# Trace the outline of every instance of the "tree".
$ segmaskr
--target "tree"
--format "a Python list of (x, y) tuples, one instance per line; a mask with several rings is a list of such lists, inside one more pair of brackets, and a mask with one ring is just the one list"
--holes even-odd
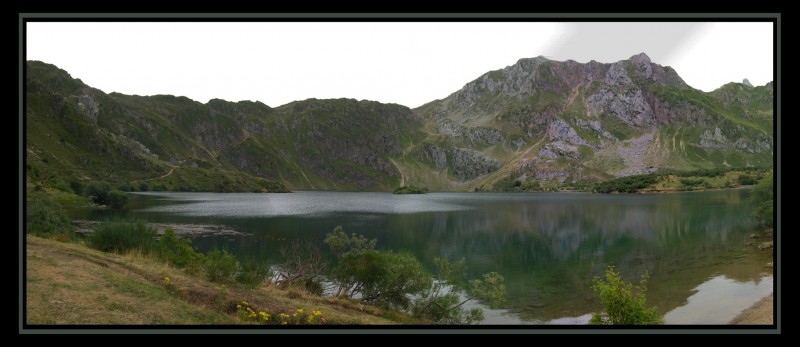
[(160, 257), (164, 260), (180, 268), (186, 268), (191, 272), (196, 272), (204, 261), (204, 254), (195, 251), (191, 244), (192, 240), (187, 237), (179, 238), (172, 228), (167, 228), (159, 240), (158, 245), (158, 252)]
[(753, 191), (752, 200), (754, 207), (753, 215), (757, 222), (758, 222), (769, 227), (773, 227), (773, 215), (774, 201), (773, 178), (771, 174), (760, 181), (755, 187)]
[(107, 182), (93, 181), (84, 186), (84, 195), (91, 198), (94, 203), (102, 205), (108, 205), (108, 194), (111, 190), (111, 186)]
[(437, 275), (431, 286), (427, 288), (415, 303), (412, 311), (414, 316), (427, 319), (437, 324), (469, 324), (483, 320), (483, 312), (479, 307), (467, 311), (462, 306), (473, 299), (480, 299), (489, 304), (490, 308), (496, 308), (505, 303), (506, 295), (506, 290), (503, 276), (496, 272), (484, 273), (481, 279), (466, 281), (466, 267), (464, 259), (451, 263), (447, 258), (435, 258), (434, 262), (438, 270)]
[(204, 267), (206, 271), (209, 280), (214, 282), (229, 280), (233, 278), (239, 266), (237, 259), (225, 249), (222, 250), (216, 249), (211, 251), (206, 255)]
[(348, 236), (339, 225), (332, 233), (327, 234), (324, 241), (337, 256), (338, 262), (331, 274), (331, 278), (337, 287), (337, 296), (360, 297), (362, 301), (401, 308), (407, 308), (410, 304), (409, 296), (418, 294), (431, 285), (431, 277), (414, 256), (406, 253), (394, 253), (390, 251), (378, 251), (374, 249), (377, 242), (375, 239), (370, 240), (363, 236), (355, 234)]
[(107, 193), (106, 198), (108, 206), (115, 210), (119, 210), (125, 208), (128, 203), (128, 199), (129, 199), (127, 194), (121, 191), (117, 190), (112, 190)]
[(28, 196), (26, 210), (26, 232), (37, 235), (63, 235), (68, 238), (74, 237), (74, 229), (69, 218), (66, 213), (60, 205), (52, 200), (45, 193), (33, 193)]
[(319, 245), (307, 240), (294, 239), (289, 245), (285, 245), (280, 249), (280, 253), (284, 260), (284, 262), (276, 266), (277, 277), (276, 284), (287, 286), (296, 283), (302, 283), (307, 289), (316, 288), (313, 282), (328, 269), (328, 262), (323, 255)]
[(609, 266), (606, 271), (605, 281), (598, 276), (594, 277), (592, 288), (599, 299), (604, 308), (604, 314), (594, 313), (589, 323), (593, 325), (643, 325), (662, 324), (663, 320), (656, 307), (647, 307), (646, 300), (646, 285), (648, 274), (643, 275), (639, 285), (634, 285), (621, 279), (620, 274), (616, 272), (613, 266)]

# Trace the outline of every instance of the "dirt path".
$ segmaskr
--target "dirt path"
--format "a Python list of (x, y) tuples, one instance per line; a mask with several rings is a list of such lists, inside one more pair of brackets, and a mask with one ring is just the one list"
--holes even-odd
[(571, 92), (567, 99), (567, 100), (562, 108), (562, 112), (564, 111), (572, 104), (579, 93), (579, 89), (583, 86), (585, 81), (581, 81)]
[(729, 324), (746, 325), (769, 325), (773, 324), (774, 302), (773, 293), (768, 296), (763, 298), (754, 304), (749, 308), (743, 311), (732, 320)]
[(398, 165), (394, 159), (388, 158), (397, 169), (399, 172), (401, 176), (400, 185), (401, 187), (406, 185), (406, 176), (403, 169)]
[(169, 171), (165, 174), (161, 176), (154, 178), (143, 180), (145, 181), (149, 181), (164, 178), (170, 176), (174, 171), (175, 167), (171, 167)]

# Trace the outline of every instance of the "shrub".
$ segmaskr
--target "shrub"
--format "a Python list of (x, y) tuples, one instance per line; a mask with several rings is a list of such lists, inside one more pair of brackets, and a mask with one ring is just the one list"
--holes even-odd
[(204, 266), (209, 280), (212, 281), (223, 281), (232, 279), (235, 274), (238, 267), (238, 263), (235, 257), (226, 250), (221, 250), (215, 249), (207, 254)]
[(483, 311), (479, 308), (464, 310), (463, 305), (467, 302), (474, 299), (480, 299), (488, 303), (491, 308), (497, 308), (505, 302), (506, 292), (503, 276), (495, 272), (485, 273), (480, 280), (465, 281), (466, 267), (464, 259), (451, 263), (448, 259), (435, 258), (434, 262), (438, 269), (437, 276), (432, 285), (423, 292), (419, 299), (415, 301), (412, 311), (413, 315), (417, 317), (427, 319), (436, 324), (468, 324), (483, 321)]
[(248, 287), (255, 287), (261, 284), (267, 279), (272, 277), (272, 274), (269, 265), (265, 263), (253, 261), (240, 262), (239, 268), (234, 279), (238, 282)]
[(128, 202), (128, 195), (122, 191), (116, 190), (112, 190), (106, 195), (107, 201), (107, 205), (113, 209), (118, 210), (122, 209), (127, 206)]
[(82, 194), (84, 190), (84, 187), (83, 182), (76, 178), (72, 178), (69, 182), (70, 187), (75, 194)]
[(108, 193), (112, 190), (110, 185), (106, 182), (96, 181), (92, 181), (85, 186), (84, 191), (84, 195), (91, 198), (94, 203), (102, 205), (108, 205)]
[(243, 301), (235, 306), (242, 322), (247, 323), (270, 325), (320, 325), (327, 324), (327, 320), (321, 311), (317, 310), (300, 308), (295, 311), (290, 315), (285, 313), (271, 314), (264, 311), (253, 310), (247, 301)]
[(66, 213), (61, 206), (50, 199), (46, 194), (39, 193), (35, 193), (28, 196), (26, 207), (26, 232), (36, 235), (43, 236), (55, 236), (62, 235), (70, 238), (74, 238), (74, 229)]
[(328, 267), (328, 262), (323, 255), (318, 244), (312, 242), (307, 240), (294, 239), (291, 243), (282, 247), (280, 253), (283, 259), (283, 263), (276, 265), (277, 275), (276, 283), (284, 286), (290, 286), (296, 283), (300, 283), (307, 289), (315, 289), (319, 287), (312, 284), (317, 281), (317, 277), (321, 275)]
[(332, 275), (333, 279), (340, 287), (340, 293), (350, 296), (360, 295), (362, 301), (401, 308), (407, 308), (410, 303), (409, 295), (415, 295), (430, 287), (432, 279), (415, 257), (406, 253), (394, 253), (390, 251), (371, 251), (358, 254), (350, 254), (341, 258)]
[(769, 227), (773, 227), (774, 195), (773, 176), (768, 175), (755, 186), (751, 199), (754, 206), (754, 210), (753, 215), (757, 222), (758, 222)]
[(155, 228), (147, 226), (144, 222), (138, 221), (111, 221), (103, 223), (96, 227), (94, 231), (88, 238), (89, 244), (96, 249), (107, 252), (115, 252), (120, 253), (135, 249), (139, 249), (148, 252), (154, 249), (156, 244), (155, 237), (157, 233)]
[(639, 285), (634, 285), (622, 280), (620, 275), (610, 265), (606, 270), (605, 281), (595, 275), (592, 287), (604, 308), (604, 314), (594, 313), (589, 323), (593, 325), (643, 325), (662, 324), (663, 320), (655, 306), (649, 308), (646, 303), (646, 286), (647, 274), (643, 275)]
[(738, 179), (738, 183), (741, 185), (755, 185), (757, 182), (756, 178), (752, 176), (741, 174)]
[(158, 242), (158, 255), (164, 260), (180, 268), (186, 268), (191, 272), (198, 271), (204, 260), (204, 254), (195, 251), (191, 244), (191, 239), (187, 238), (181, 238), (177, 237), (173, 229), (168, 227)]
[(377, 240), (370, 240), (362, 236), (354, 234), (347, 236), (339, 225), (332, 233), (327, 234), (324, 241), (338, 257), (338, 263), (331, 273), (331, 278), (338, 288), (337, 294), (351, 297), (360, 296), (363, 301), (386, 305), (394, 305), (405, 309), (410, 303), (407, 295), (417, 294), (431, 285), (431, 277), (411, 254), (374, 250)]

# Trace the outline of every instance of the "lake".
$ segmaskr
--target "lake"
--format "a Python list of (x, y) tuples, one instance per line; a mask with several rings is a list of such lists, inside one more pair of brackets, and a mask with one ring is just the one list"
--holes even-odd
[[(713, 191), (646, 195), (607, 195), (584, 193), (432, 193), (421, 195), (395, 195), (387, 193), (343, 192), (297, 192), (289, 194), (229, 193), (134, 193), (126, 214), (151, 222), (225, 225), (248, 236), (208, 236), (195, 238), (193, 244), (202, 251), (224, 246), (242, 258), (262, 259), (274, 263), (280, 261), (279, 249), (296, 237), (320, 241), (339, 224), (348, 233), (358, 233), (378, 240), (378, 248), (407, 251), (414, 254), (431, 271), (433, 257), (465, 258), (472, 277), (495, 270), (506, 278), (509, 309), (485, 311), (485, 324), (585, 324), (593, 311), (601, 309), (590, 287), (594, 275), (602, 275), (609, 264), (615, 266), (625, 280), (638, 282), (639, 276), (648, 271), (648, 303), (657, 306), (668, 324), (725, 324), (741, 311), (773, 291), (772, 270), (763, 266), (772, 260), (770, 253), (744, 246), (753, 230), (748, 201), (749, 188)], [(70, 210), (73, 218), (98, 220), (108, 217), (110, 211)]]

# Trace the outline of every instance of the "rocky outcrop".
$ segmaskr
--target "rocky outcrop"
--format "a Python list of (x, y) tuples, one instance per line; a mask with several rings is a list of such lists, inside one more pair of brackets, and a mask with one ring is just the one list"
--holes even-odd
[(81, 111), (93, 122), (91, 123), (97, 124), (97, 120), (99, 111), (99, 105), (91, 96), (87, 95), (82, 95), (78, 100), (78, 106)]
[(700, 145), (707, 148), (724, 148), (728, 146), (728, 141), (726, 137), (722, 133), (721, 129), (718, 127), (713, 130), (713, 134), (708, 128), (700, 135)]
[(500, 167), (500, 163), (495, 159), (486, 155), (476, 152), (470, 150), (457, 148), (453, 150), (452, 155), (453, 170), (452, 175), (457, 178), (463, 180), (469, 180), (491, 172), (496, 170)]
[(619, 85), (626, 88), (617, 88), (603, 87), (598, 92), (587, 99), (587, 104), (591, 115), (597, 115), (605, 113), (613, 116), (629, 126), (642, 128), (651, 126), (656, 123), (656, 118), (650, 106), (646, 101), (642, 90), (629, 86), (631, 80), (620, 77), (616, 77), (611, 80), (615, 83), (628, 83)]
[(445, 149), (436, 145), (428, 143), (423, 144), (418, 152), (417, 158), (421, 161), (429, 163), (437, 170), (444, 170), (447, 166), (447, 153)]
[(457, 124), (448, 119), (439, 119), (436, 124), (436, 131), (441, 134), (452, 137), (458, 143), (473, 148), (481, 148), (497, 144), (502, 142), (504, 138), (503, 133), (496, 129), (487, 127), (470, 127)]

